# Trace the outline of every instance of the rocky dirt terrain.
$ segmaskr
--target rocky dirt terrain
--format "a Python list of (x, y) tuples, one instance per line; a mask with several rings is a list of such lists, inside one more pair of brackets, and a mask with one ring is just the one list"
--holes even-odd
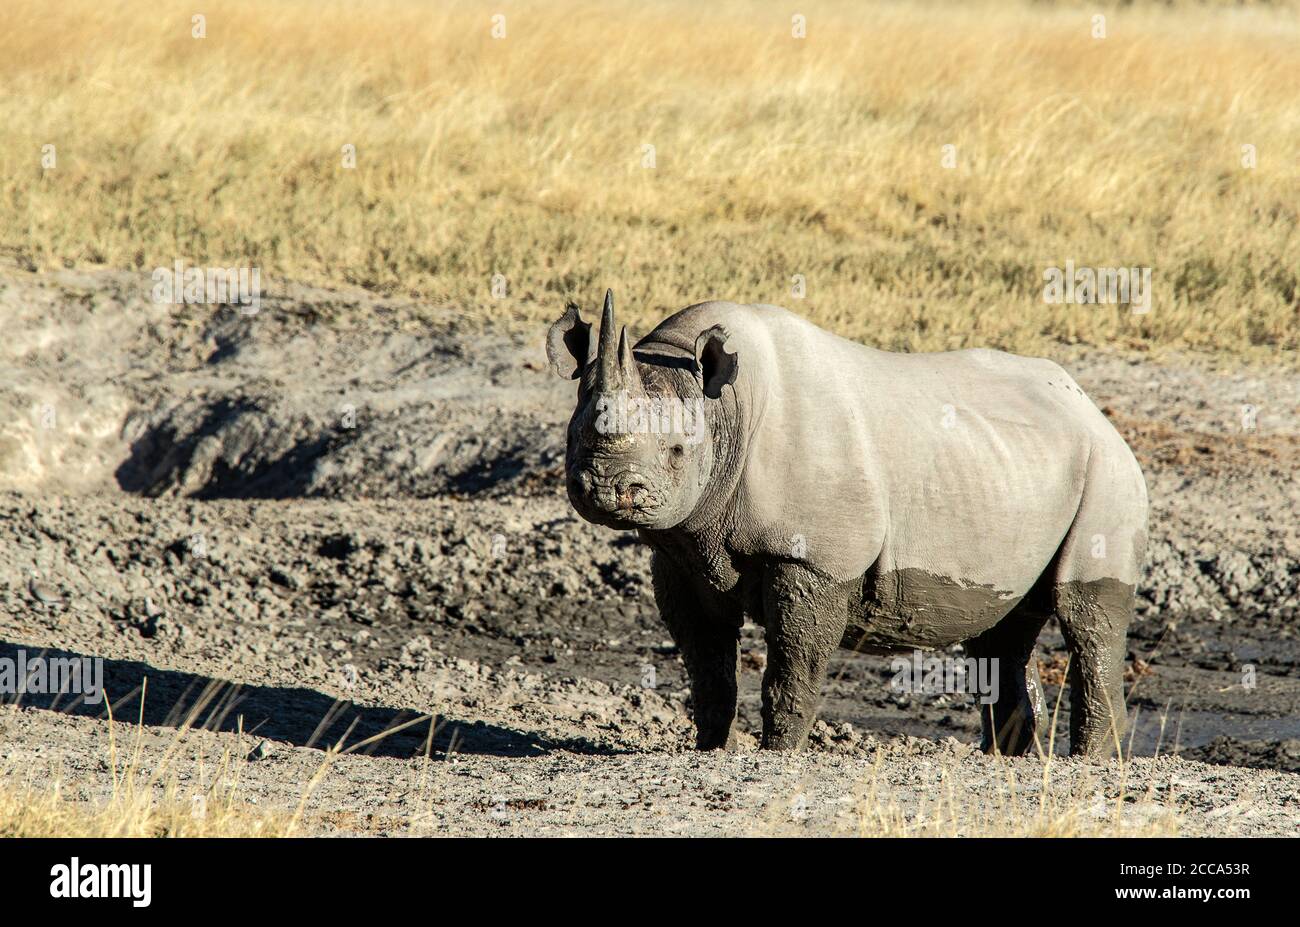
[[(1056, 357), (1107, 412), (1140, 454), (1152, 496), (1150, 564), (1130, 645), (1131, 762), (1106, 766), (1054, 757), (1046, 787), (1041, 759), (1005, 760), (975, 754), (977, 713), (963, 696), (894, 693), (888, 659), (839, 654), (811, 751), (797, 756), (692, 753), (685, 672), (649, 595), (648, 556), (634, 535), (601, 531), (575, 518), (562, 494), (563, 435), (574, 388), (546, 372), (540, 334), (362, 293), (274, 285), (255, 316), (224, 307), (154, 305), (146, 274), (4, 271), (0, 288), (0, 658), (39, 654), (101, 657), (118, 742), (138, 740), (142, 767), (164, 762), (183, 728), (187, 764), (174, 766), (182, 793), (204, 781), (188, 760), (237, 757), (240, 795), (259, 806), (293, 808), (327, 759), (304, 807), (312, 833), (775, 833), (992, 832), (1034, 809), (1068, 809), (1071, 831), (1292, 834), (1300, 830), (1300, 483), (1300, 385), (1293, 364), (1230, 370), (1201, 357), (1146, 357), (1063, 346)], [(106, 710), (71, 698), (29, 694), (0, 709), (0, 748), (8, 773), (39, 781), (59, 776), (72, 796), (94, 801), (109, 788)], [(741, 720), (755, 730), (763, 650), (760, 630), (746, 627)], [(1058, 633), (1047, 628), (1042, 669), (1050, 700), (1058, 695), (1065, 658)]]

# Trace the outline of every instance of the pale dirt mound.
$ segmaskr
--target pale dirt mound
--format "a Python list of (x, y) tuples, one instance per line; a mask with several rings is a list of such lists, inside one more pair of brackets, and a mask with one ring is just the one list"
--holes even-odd
[(293, 287), (265, 298), (260, 314), (249, 317), (229, 308), (159, 306), (150, 302), (147, 276), (109, 273), (9, 278), (0, 282), (0, 301), (7, 323), (6, 340), (0, 351), (0, 487), (24, 490), (120, 490), (147, 495), (181, 495), (201, 498), (388, 497), (477, 492), (553, 469), (563, 460), (563, 385), (541, 376), (541, 349), (515, 337), (467, 329), (451, 317), (434, 331), (415, 319), (409, 303), (386, 304), (359, 293), (351, 298)]

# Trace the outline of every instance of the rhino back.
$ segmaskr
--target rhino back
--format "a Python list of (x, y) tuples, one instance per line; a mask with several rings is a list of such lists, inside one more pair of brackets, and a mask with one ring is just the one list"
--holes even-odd
[(731, 333), (727, 348), (740, 356), (740, 373), (735, 386), (748, 448), (731, 546), (740, 554), (801, 559), (838, 580), (850, 580), (872, 571), (877, 576), (927, 576), (993, 591), (999, 599), (1022, 596), (1052, 560), (1077, 513), (1094, 449), (1112, 459), (1125, 495), (1142, 486), (1136, 461), (1098, 409), (1060, 367), (1048, 361), (983, 350), (922, 354), (889, 353), (842, 339), (781, 308), (716, 302), (693, 306), (669, 318), (644, 340), (688, 348), (700, 331), (719, 323)]

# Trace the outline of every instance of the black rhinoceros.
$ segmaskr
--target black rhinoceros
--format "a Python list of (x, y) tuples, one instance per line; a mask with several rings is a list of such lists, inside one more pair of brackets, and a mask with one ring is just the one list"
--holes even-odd
[(637, 531), (652, 550), (656, 603), (685, 661), (691, 682), (699, 748), (734, 747), (739, 634), (745, 615), (765, 629), (767, 664), (762, 683), (763, 748), (802, 747), (814, 721), (828, 660), (836, 646), (875, 653), (942, 648), (961, 641), (972, 658), (996, 658), (998, 698), (983, 709), (983, 749), (1018, 755), (1032, 748), (1044, 722), (1034, 645), (1048, 617), (1056, 615), (1070, 654), (1071, 753), (1108, 753), (1124, 731), (1123, 660), (1146, 534), (1147, 496), (1142, 472), (1124, 440), (1068, 374), (1052, 362), (981, 349), (929, 354), (890, 353), (842, 339), (779, 307), (712, 301), (689, 306), (663, 321), (633, 348), (614, 326), (612, 296), (607, 293), (598, 344), (573, 304), (548, 332), (548, 355), (555, 372), (579, 380), (578, 402), (568, 430), (566, 472), (569, 497), (579, 514), (595, 524)]

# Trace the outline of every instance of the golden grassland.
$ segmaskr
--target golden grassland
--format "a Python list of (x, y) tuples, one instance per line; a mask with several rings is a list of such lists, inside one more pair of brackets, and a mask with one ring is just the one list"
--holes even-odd
[[(1300, 18), (1292, 5), (1240, 9), (1198, 4), (1104, 7), (1106, 38), (1091, 37), (1096, 6), (1065, 3), (803, 2), (808, 37), (793, 39), (790, 3), (583, 2), (356, 2), (216, 0), (203, 4), (207, 37), (192, 38), (194, 5), (160, 0), (5, 0), (0, 18), (0, 253), (22, 268), (101, 265), (148, 270), (174, 263), (261, 266), (266, 277), (358, 286), (428, 301), (430, 314), (451, 310), (479, 319), (533, 325), (554, 318), (569, 296), (592, 308), (608, 284), (637, 332), (675, 307), (710, 297), (782, 303), (845, 335), (892, 349), (939, 349), (975, 345), (1034, 351), (1057, 341), (1291, 357), (1300, 343), (1300, 94)], [(1080, 266), (1151, 266), (1155, 305), (1143, 316), (1117, 306), (1045, 305), (1042, 270), (1070, 259)], [(356, 146), (356, 168), (343, 167), (343, 145)], [(491, 36), (495, 13), (505, 14), (505, 38)], [(55, 145), (56, 167), (42, 168), (44, 145)], [(1254, 145), (1258, 166), (1243, 167), (1243, 145)], [(795, 274), (807, 281), (803, 300), (791, 294)], [(495, 299), (491, 280), (503, 276), (507, 296)]]

